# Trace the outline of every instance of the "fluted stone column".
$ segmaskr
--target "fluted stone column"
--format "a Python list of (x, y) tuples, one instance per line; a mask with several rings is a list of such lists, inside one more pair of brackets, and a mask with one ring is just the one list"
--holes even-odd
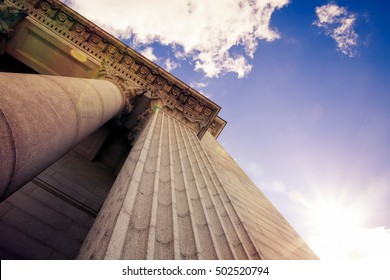
[(124, 105), (124, 98), (121, 90), (115, 83), (105, 80), (99, 80), (29, 74), (0, 73), (0, 199), (4, 199), (61, 157), (81, 141), (121, 111)]
[(195, 132), (163, 111), (155, 108), (155, 111), (136, 141), (79, 253), (78, 259), (256, 259), (260, 258), (256, 250), (224, 190), (214, 169)]
[(79, 252), (78, 259), (309, 259), (317, 258), (307, 245), (228, 154), (208, 131), (200, 141), (192, 129), (166, 112), (155, 108), (155, 110), (136, 141)]

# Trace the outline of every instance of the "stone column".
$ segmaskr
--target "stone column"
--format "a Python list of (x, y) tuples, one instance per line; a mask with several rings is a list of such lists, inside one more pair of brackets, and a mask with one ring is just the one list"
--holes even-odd
[(190, 128), (154, 105), (154, 111), (136, 141), (79, 253), (78, 259), (258, 259), (259, 256), (225, 192), (215, 171), (195, 132)]
[(29, 74), (0, 73), (0, 194), (0, 199), (3, 200), (61, 157), (76, 145), (114, 116), (121, 112), (125, 102), (122, 92), (116, 84), (107, 80), (100, 80)]
[(138, 137), (79, 252), (78, 259), (252, 259), (318, 259), (315, 255), (289, 224), (232, 158), (208, 131), (200, 141), (191, 128), (162, 109), (154, 106), (154, 111)]

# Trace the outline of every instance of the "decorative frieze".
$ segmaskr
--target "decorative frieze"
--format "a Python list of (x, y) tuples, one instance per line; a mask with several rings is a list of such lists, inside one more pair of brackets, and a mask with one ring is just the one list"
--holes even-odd
[(181, 120), (186, 120), (197, 133), (198, 137), (201, 138), (211, 125), (220, 110), (220, 107), (163, 69), (148, 60), (105, 31), (81, 16), (71, 9), (57, 0), (11, 0), (19, 9), (26, 9), (28, 16), (32, 18), (46, 28), (48, 28), (73, 46), (87, 55), (101, 62), (106, 62), (113, 72), (112, 76), (117, 80), (122, 79), (121, 85), (130, 82), (145, 90), (159, 90), (164, 101), (167, 105), (168, 111), (171, 115)]

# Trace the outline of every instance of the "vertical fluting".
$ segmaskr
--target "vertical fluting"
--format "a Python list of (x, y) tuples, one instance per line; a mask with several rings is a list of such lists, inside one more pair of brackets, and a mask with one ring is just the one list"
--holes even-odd
[(188, 133), (188, 131), (184, 131), (187, 140), (186, 145), (190, 159), (192, 172), (196, 177), (195, 183), (197, 191), (198, 192), (205, 217), (207, 221), (207, 225), (209, 229), (214, 248), (217, 254), (217, 259), (232, 259), (232, 254), (226, 239), (225, 234), (222, 227), (216, 212), (215, 206), (212, 200), (208, 190), (211, 186), (206, 183), (205, 178), (203, 173), (204, 169), (201, 161), (198, 160), (198, 148), (193, 141), (194, 137), (197, 139), (196, 135), (192, 133)]
[[(152, 169), (145, 172), (147, 172), (154, 175), (153, 189), (151, 195), (152, 204), (150, 211), (151, 212), (148, 239), (147, 254), (146, 259), (154, 259), (155, 255), (155, 247), (156, 231), (157, 213), (159, 185), (161, 153), (162, 140), (162, 136), (163, 126), (161, 125), (160, 133), (157, 148), (157, 155), (153, 155), (153, 160), (156, 156), (156, 164), (151, 164), (154, 169), (154, 173)], [(162, 123), (164, 118), (162, 114)], [(144, 219), (147, 217), (143, 217)]]
[(193, 208), (196, 227), (194, 230), (195, 234), (199, 236), (200, 243), (201, 247), (199, 249), (203, 259), (217, 259), (221, 256), (218, 251), (218, 247), (215, 247), (216, 242), (215, 237), (211, 232), (210, 226), (212, 225), (205, 203), (205, 199), (202, 195), (199, 186), (200, 175), (196, 171), (197, 163), (194, 157), (194, 151), (190, 147), (189, 139), (187, 134), (187, 130), (181, 124), (179, 127), (181, 136), (183, 137), (182, 146), (184, 156), (182, 158), (184, 168), (187, 178), (187, 184)]
[(222, 218), (225, 232), (228, 236), (229, 244), (234, 247), (234, 259), (261, 259), (253, 243), (253, 241), (244, 227), (223, 185), (220, 180), (214, 167), (211, 162), (211, 160), (199, 141), (195, 141), (195, 144), (199, 147), (200, 155), (206, 166), (208, 172), (204, 173), (209, 175), (211, 181), (209, 190), (213, 193), (213, 197), (218, 209), (220, 210), (220, 217)]
[[(184, 163), (186, 162), (185, 157), (186, 157), (183, 145), (184, 140), (182, 135), (180, 132), (180, 126), (177, 121), (174, 121), (174, 128), (176, 141), (176, 145), (174, 150), (176, 159), (175, 160), (176, 171), (175, 178), (177, 178), (177, 194), (178, 198), (177, 202), (180, 210), (178, 208), (178, 215), (181, 222), (179, 225), (180, 233), (180, 247), (184, 247), (181, 250), (182, 257), (185, 259), (191, 259), (195, 258), (199, 259), (203, 259), (201, 252), (201, 243), (197, 229), (196, 216), (199, 213), (196, 213), (192, 203), (191, 187), (189, 183), (189, 179), (186, 170), (189, 167)], [(193, 238), (194, 242), (191, 242)]]
[(160, 147), (158, 157), (155, 181), (155, 192), (153, 204), (152, 217), (149, 238), (148, 259), (175, 259), (174, 244), (174, 240), (172, 196), (171, 186), (172, 182), (171, 175), (171, 166), (169, 142), (169, 130), (168, 117), (162, 113), (162, 127), (160, 135)]
[[(175, 176), (175, 165), (173, 152), (174, 150), (174, 145), (176, 138), (173, 138), (175, 134), (173, 128), (172, 119), (168, 117), (167, 119), (168, 123), (168, 134), (169, 158), (170, 182), (171, 199), (172, 205), (172, 216), (173, 236), (174, 240), (173, 241), (174, 259), (181, 259), (180, 235), (179, 226), (179, 222), (178, 205), (178, 197), (176, 193), (177, 191), (176, 187), (178, 182)], [(177, 149), (177, 144), (176, 147)]]
[(131, 197), (132, 201), (129, 201), (129, 206), (132, 207), (130, 214), (131, 214), (125, 239), (121, 258), (126, 259), (145, 259), (147, 255), (148, 244), (155, 241), (148, 239), (152, 215), (156, 215), (153, 212), (153, 202), (155, 195), (155, 177), (158, 181), (158, 176), (157, 172), (160, 148), (160, 141), (162, 114), (157, 110), (154, 114), (155, 126), (151, 134), (149, 145), (145, 145), (146, 155), (143, 167), (140, 171), (140, 180), (136, 182), (134, 187), (137, 188), (134, 197)]
[(207, 213), (210, 230), (213, 236), (214, 245), (218, 254), (218, 259), (234, 259), (235, 257), (232, 247), (238, 240), (228, 240), (229, 235), (231, 235), (226, 224), (220, 221), (224, 221), (223, 216), (224, 212), (223, 207), (218, 193), (216, 193), (214, 183), (210, 177), (209, 171), (201, 155), (202, 150), (197, 137), (194, 134), (186, 132), (188, 139), (188, 145), (191, 149), (193, 153), (193, 165), (194, 171), (197, 175), (197, 180), (202, 199), (206, 213)]
[(234, 206), (217, 172), (217, 171), (203, 145), (201, 145), (203, 158), (207, 164), (209, 170), (213, 181), (215, 182), (216, 189), (220, 196), (222, 200), (226, 210), (227, 215), (231, 221), (238, 236), (242, 244), (237, 244), (237, 250), (241, 246), (243, 247), (246, 256), (243, 258), (254, 259), (262, 259), (256, 247), (252, 238), (244, 226), (241, 219)]
[(189, 128), (162, 111), (157, 110), (146, 125), (131, 151), (80, 252), (79, 258), (86, 259), (238, 259), (259, 258), (250, 238), (242, 224), (205, 150), (194, 132)]
[(79, 259), (120, 259), (131, 214), (135, 199), (136, 192), (138, 191), (138, 185), (141, 179), (147, 153), (155, 126), (158, 114), (154, 114), (152, 118), (146, 125), (134, 145), (110, 191), (95, 222), (87, 236), (81, 249), (78, 256)]

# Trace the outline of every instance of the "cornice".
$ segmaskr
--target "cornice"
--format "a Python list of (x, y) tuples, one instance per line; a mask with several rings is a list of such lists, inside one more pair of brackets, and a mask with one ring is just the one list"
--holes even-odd
[(208, 130), (209, 130), (212, 135), (216, 138), (218, 137), (224, 128), (226, 126), (227, 122), (218, 116), (213, 120), (213, 121), (210, 126)]
[(128, 46), (76, 12), (58, 0), (8, 0), (8, 2), (13, 3), (20, 8), (27, 10), (27, 15), (55, 33), (78, 49), (84, 52), (102, 62), (108, 63), (111, 70), (125, 79), (129, 80), (143, 88), (149, 91), (154, 92), (158, 91), (165, 104), (164, 109), (170, 114), (181, 121), (185, 122), (197, 132), (200, 139), (211, 126), (215, 127), (209, 130), (216, 137), (219, 133), (215, 128), (216, 126), (221, 127), (221, 121), (216, 119), (221, 107), (184, 83), (177, 78), (132, 49)]

